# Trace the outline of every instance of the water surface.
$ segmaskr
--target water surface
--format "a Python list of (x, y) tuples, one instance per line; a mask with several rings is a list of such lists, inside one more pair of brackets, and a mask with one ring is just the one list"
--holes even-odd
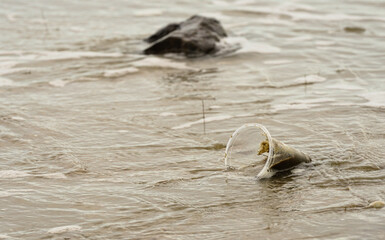
[[(370, 202), (385, 199), (385, 124), (384, 43), (385, 31), (385, 4), (381, 1), (235, 1), (137, 1), (50, 1), (46, 0), (28, 1), (3, 0), (0, 4), (0, 133), (0, 238), (21, 239), (133, 239), (257, 239), (379, 239), (385, 235), (385, 211), (367, 208)], [(255, 173), (224, 170), (224, 145), (234, 130), (245, 123), (263, 123), (274, 137), (311, 155), (314, 160), (281, 177), (259, 182), (255, 180)], [(196, 13), (219, 18), (231, 37), (228, 41), (244, 46), (237, 52), (225, 56), (186, 60), (173, 56), (164, 57), (144, 56), (140, 52), (147, 45), (141, 40), (167, 23), (183, 20)], [(205, 130), (202, 119), (202, 99), (205, 105)]]

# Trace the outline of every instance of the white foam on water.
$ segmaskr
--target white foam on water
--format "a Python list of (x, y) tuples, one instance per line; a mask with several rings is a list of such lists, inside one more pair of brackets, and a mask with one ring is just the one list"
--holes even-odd
[(114, 178), (105, 178), (93, 179), (92, 182), (102, 182), (117, 183), (125, 183), (128, 181), (124, 178), (116, 177)]
[(29, 20), (32, 22), (30, 23), (41, 24), (47, 24), (48, 22), (48, 20), (41, 18), (37, 18)]
[(260, 18), (256, 21), (261, 24), (272, 25), (277, 25), (290, 26), (295, 24), (295, 23), (285, 20), (283, 20), (278, 17), (268, 17), (264, 18)]
[(79, 27), (77, 26), (73, 26), (69, 28), (70, 31), (77, 32), (84, 32), (85, 30), (85, 28)]
[(2, 197), (6, 197), (14, 195), (14, 194), (11, 193), (7, 191), (0, 191), (0, 199)]
[(191, 68), (186, 65), (186, 63), (182, 62), (176, 62), (169, 59), (154, 57), (147, 57), (143, 59), (132, 63), (133, 66), (136, 67), (153, 67), (164, 68), (181, 69), (185, 69), (196, 70), (193, 68)]
[(308, 20), (327, 21), (332, 21), (351, 20), (361, 20), (361, 17), (344, 14), (333, 13), (331, 14), (318, 14), (306, 12), (290, 12), (286, 13), (288, 14), (292, 17), (294, 21), (304, 20)]
[(329, 85), (324, 88), (330, 89), (334, 89), (349, 90), (349, 91), (352, 90), (361, 90), (365, 89), (361, 87), (356, 85), (353, 85), (349, 83), (338, 83), (330, 85)]
[(139, 71), (139, 69), (134, 67), (129, 67), (125, 68), (109, 70), (105, 70), (103, 74), (104, 77), (120, 77), (131, 73), (135, 73)]
[(0, 170), (0, 179), (13, 178), (20, 178), (29, 176), (31, 175), (27, 173), (22, 171), (8, 170)]
[(68, 81), (65, 81), (61, 79), (59, 79), (55, 80), (49, 81), (49, 84), (56, 87), (65, 87), (63, 86), (67, 85)]
[(319, 46), (330, 46), (335, 45), (335, 42), (333, 41), (315, 41), (315, 44)]
[(65, 179), (68, 177), (65, 174), (61, 173), (47, 173), (49, 174), (44, 174), (40, 175), (41, 177), (51, 179)]
[(229, 37), (222, 39), (219, 45), (225, 48), (239, 48), (236, 53), (248, 53), (252, 52), (261, 53), (277, 53), (281, 52), (281, 49), (268, 44), (255, 42), (252, 42), (242, 37)]
[(172, 128), (172, 129), (176, 130), (177, 129), (181, 129), (190, 127), (197, 124), (202, 124), (203, 122), (207, 123), (209, 122), (220, 121), (233, 118), (235, 116), (227, 115), (219, 115), (221, 116), (206, 117), (205, 120), (201, 119), (200, 119), (196, 121), (188, 122), (184, 124), (179, 125)]
[(289, 63), (293, 62), (292, 61), (283, 59), (280, 59), (276, 60), (268, 60), (263, 62), (264, 64), (269, 65), (279, 65)]
[(361, 105), (372, 107), (381, 108), (385, 108), (385, 91), (380, 91), (382, 92), (371, 92), (359, 95), (364, 98), (369, 101)]
[(0, 239), (9, 239), (10, 237), (8, 235), (4, 234), (0, 234)]
[(294, 21), (312, 20), (321, 21), (341, 21), (345, 20), (354, 21), (366, 21), (370, 20), (375, 21), (385, 21), (385, 17), (379, 16), (364, 16), (350, 15), (341, 13), (319, 14), (315, 14), (315, 13), (295, 11), (296, 12), (287, 12), (288, 15), (291, 16)]
[(273, 14), (277, 15), (281, 14), (285, 14), (285, 12), (281, 9), (275, 7), (275, 8), (270, 7), (266, 6), (255, 6), (255, 4), (252, 6), (245, 6), (236, 8), (235, 10), (252, 13), (265, 13), (268, 15), (273, 15)]
[(205, 16), (218, 19), (218, 20), (223, 21), (231, 19), (231, 17), (221, 14), (223, 13), (213, 12), (206, 12), (201, 14), (204, 16)]
[(297, 36), (299, 37), (294, 37), (287, 40), (291, 41), (296, 42), (301, 42), (310, 41), (314, 39), (312, 36)]
[(298, 174), (305, 172), (305, 169), (296, 168), (291, 170), (293, 172), (291, 173)]
[(119, 130), (116, 132), (123, 133), (128, 133), (130, 131), (126, 130)]
[(11, 79), (0, 77), (0, 87), (3, 86), (10, 86), (15, 85), (13, 81)]
[(283, 104), (279, 104), (272, 106), (272, 110), (274, 111), (291, 110), (299, 110), (310, 109), (312, 107), (317, 106), (319, 105), (304, 103), (287, 103)]
[(24, 52), (19, 50), (7, 51), (1, 51), (0, 49), (0, 56), (5, 55), (20, 55), (20, 54)]
[(18, 121), (25, 121), (26, 119), (22, 117), (18, 116), (12, 116), (11, 119)]
[(216, 0), (212, 0), (212, 4), (214, 5), (221, 6), (227, 6), (231, 3), (224, 1)]
[(283, 10), (281, 11), (296, 11), (300, 10), (311, 11), (315, 10), (315, 8), (309, 5), (300, 4), (295, 2), (283, 2), (283, 3), (279, 8)]
[(328, 103), (326, 102), (332, 103), (336, 101), (336, 99), (332, 98), (328, 98), (327, 97), (323, 98), (307, 99), (299, 100), (294, 102), (281, 104), (274, 105), (272, 108), (273, 111), (292, 110), (301, 110), (308, 109), (319, 106), (323, 103)]
[(32, 72), (42, 71), (41, 69), (43, 68), (30, 68), (22, 67), (20, 68), (12, 68), (4, 69), (0, 69), (0, 75), (4, 75), (9, 74), (22, 72), (20, 73), (28, 73), (34, 71)]
[(316, 75), (306, 75), (308, 76), (300, 77), (294, 80), (294, 82), (298, 84), (303, 83), (318, 83), (326, 81), (327, 79), (323, 77)]
[(16, 61), (19, 63), (37, 60), (37, 61), (56, 60), (76, 59), (83, 58), (91, 58), (108, 57), (112, 58), (124, 56), (120, 53), (107, 53), (103, 52), (83, 51), (45, 51), (33, 52), (11, 51), (7, 52), (3, 51), (4, 52), (0, 52), (0, 55), (7, 55), (0, 57), (0, 60), (5, 61)]
[(47, 231), (48, 233), (55, 234), (69, 232), (77, 231), (81, 230), (81, 227), (78, 225), (67, 225), (69, 226), (64, 226), (52, 228)]
[(5, 15), (8, 21), (12, 22), (16, 21), (16, 17), (17, 15), (13, 13), (6, 13)]
[(101, 52), (83, 51), (41, 51), (43, 52), (38, 52), (35, 56), (34, 60), (61, 60), (70, 59), (89, 58), (110, 57), (114, 58), (115, 57), (119, 57), (124, 56), (120, 53), (105, 53)]
[(134, 11), (134, 16), (139, 17), (143, 17), (156, 16), (163, 15), (164, 13), (164, 11), (160, 9), (144, 9), (140, 10)]
[(221, 109), (222, 107), (217, 105), (213, 105), (209, 107), (210, 110), (215, 109)]
[(333, 98), (324, 97), (322, 98), (306, 99), (301, 100), (293, 102), (296, 103), (305, 103), (312, 104), (319, 103), (334, 102), (337, 100)]
[(270, 171), (264, 168), (258, 173), (257, 178), (258, 179), (263, 179), (270, 178), (275, 175), (276, 171), (274, 171), (270, 169)]
[(236, 5), (244, 5), (255, 4), (255, 0), (238, 0), (233, 3)]
[(16, 61), (4, 61), (0, 62), (0, 74), (1, 76), (1, 71), (4, 70), (12, 68), (18, 64), (18, 62)]
[(278, 111), (291, 110), (302, 110), (311, 109), (313, 107), (319, 106), (318, 104), (314, 104), (300, 103), (291, 103), (287, 104), (279, 104), (272, 107), (272, 110), (276, 112)]
[(264, 43), (249, 42), (239, 51), (242, 52), (248, 52), (267, 53), (277, 53), (281, 52), (281, 49), (277, 47), (269, 45)]
[(159, 114), (160, 116), (165, 117), (171, 116), (175, 116), (178, 114), (171, 112), (163, 112)]

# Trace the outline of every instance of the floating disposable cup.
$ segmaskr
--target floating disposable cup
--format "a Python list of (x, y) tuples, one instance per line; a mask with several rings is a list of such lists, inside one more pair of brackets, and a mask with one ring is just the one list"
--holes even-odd
[(257, 173), (258, 171), (257, 178), (259, 179), (272, 177), (277, 172), (286, 171), (291, 169), (303, 162), (310, 162), (311, 160), (309, 156), (271, 137), (270, 133), (268, 131), (263, 125), (254, 123), (255, 124), (246, 124), (236, 130), (230, 138), (227, 144), (225, 154), (225, 163), (226, 167), (239, 170), (246, 169), (251, 169)]

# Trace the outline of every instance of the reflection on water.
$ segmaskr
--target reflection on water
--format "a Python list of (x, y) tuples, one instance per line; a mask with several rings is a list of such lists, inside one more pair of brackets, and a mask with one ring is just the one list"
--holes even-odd
[[(380, 1), (331, 2), (299, 1), (287, 3), (242, 1), (169, 2), (91, 1), (5, 1), (0, 3), (0, 25), (3, 33), (0, 39), (0, 183), (1, 228), (0, 238), (31, 239), (67, 238), (78, 239), (119, 239), (136, 238), (205, 239), (234, 238), (253, 239), (257, 236), (270, 239), (339, 238), (380, 239), (385, 233), (383, 225), (384, 209), (366, 208), (372, 201), (384, 200), (385, 162), (384, 137), (385, 107), (383, 71), (384, 4)], [(223, 162), (224, 146), (232, 132), (241, 125), (255, 121), (266, 126), (274, 137), (311, 155), (313, 162), (268, 180), (256, 182), (253, 170), (226, 171)], [(242, 46), (237, 52), (221, 56), (189, 60), (174, 56), (163, 57), (143, 56), (139, 52), (147, 45), (141, 40), (168, 22), (179, 21), (197, 13), (219, 18), (232, 37), (222, 44)], [(205, 122), (202, 118), (202, 99), (205, 105)]]

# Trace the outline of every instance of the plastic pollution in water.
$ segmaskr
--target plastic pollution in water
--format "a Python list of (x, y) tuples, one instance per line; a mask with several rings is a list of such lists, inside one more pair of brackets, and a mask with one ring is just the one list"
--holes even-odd
[(246, 124), (236, 130), (230, 138), (227, 144), (225, 154), (225, 164), (227, 168), (240, 170), (249, 169), (257, 173), (257, 179), (269, 178), (278, 172), (290, 170), (302, 162), (311, 162), (311, 158), (307, 155), (271, 137), (269, 131), (261, 124), (254, 123), (252, 124)]

